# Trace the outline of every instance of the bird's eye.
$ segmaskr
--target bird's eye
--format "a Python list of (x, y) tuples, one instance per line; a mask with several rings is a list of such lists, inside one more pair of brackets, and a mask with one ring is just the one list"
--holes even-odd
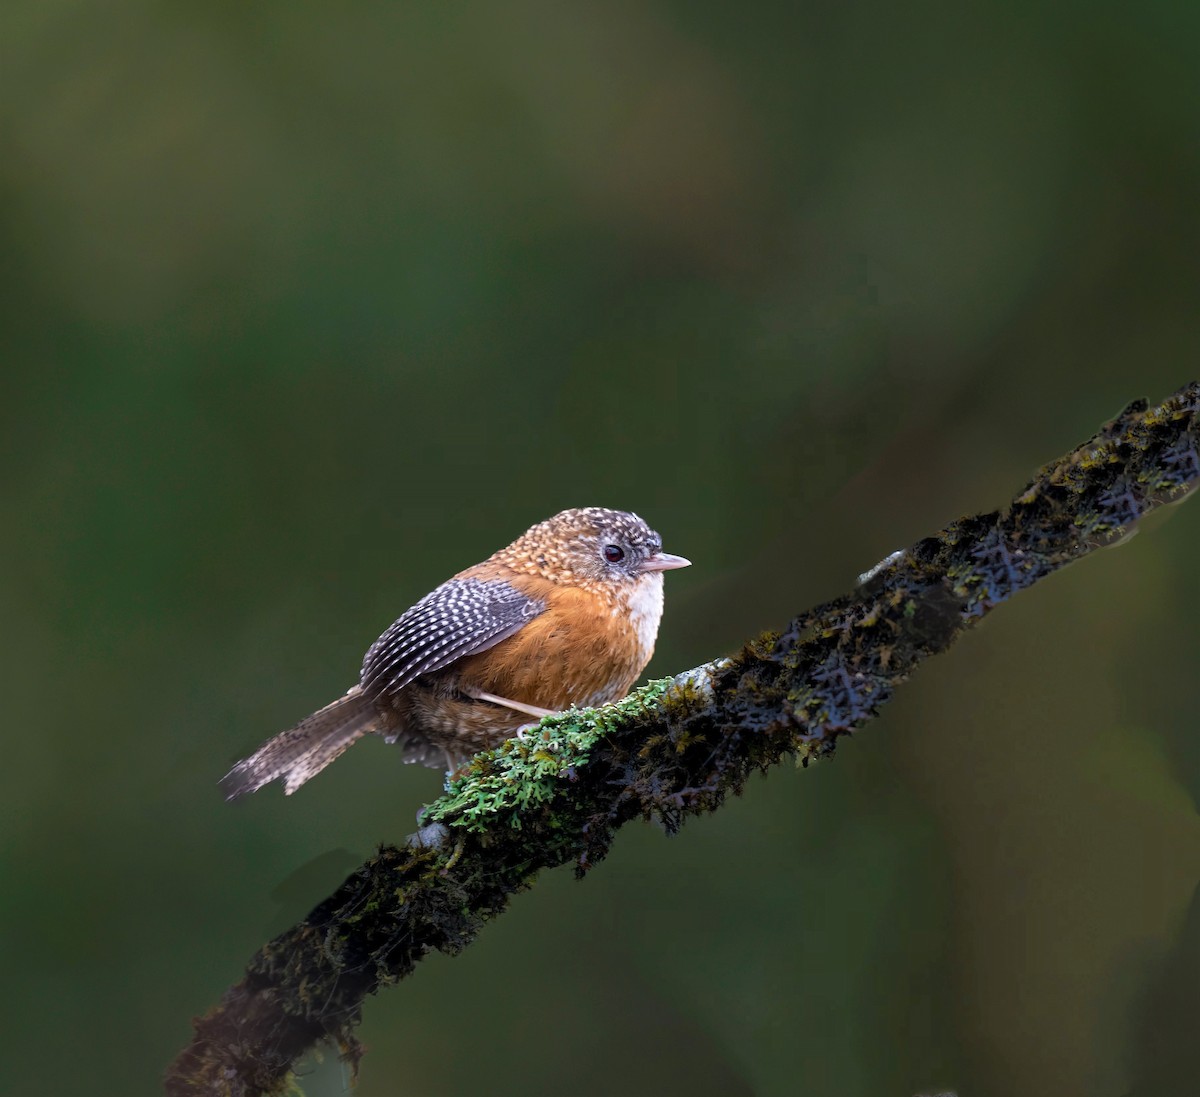
[(603, 553), (605, 559), (610, 563), (619, 563), (625, 556), (625, 552), (619, 545), (613, 544), (608, 544), (604, 546)]

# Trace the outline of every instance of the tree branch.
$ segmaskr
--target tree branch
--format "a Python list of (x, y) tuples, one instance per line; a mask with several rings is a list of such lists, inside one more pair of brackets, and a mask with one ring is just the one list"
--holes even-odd
[(1137, 401), (1080, 448), (1042, 469), (1006, 510), (964, 518), (882, 562), (851, 593), (800, 615), (780, 634), (763, 634), (734, 656), (649, 685), (616, 704), (546, 719), (527, 738), (481, 754), (426, 813), (427, 826), (402, 847), (384, 847), (297, 925), (264, 946), (219, 1004), (195, 1025), (195, 1037), (167, 1071), (167, 1094), (234, 1097), (283, 1092), (294, 1063), (319, 1040), (332, 1039), (355, 1067), (362, 1051), (353, 1034), (366, 996), (409, 975), (430, 950), (457, 954), (541, 869), (573, 862), (580, 875), (605, 856), (617, 828), (635, 818), (656, 819), (673, 832), (687, 816), (715, 810), (729, 794), (740, 793), (748, 775), (793, 754), (801, 764), (834, 754), (837, 738), (871, 719), (924, 658), (944, 650), (995, 606), (1087, 553), (1129, 535), (1148, 510), (1183, 499), (1200, 481), (1200, 385), (1194, 382), (1156, 408)]

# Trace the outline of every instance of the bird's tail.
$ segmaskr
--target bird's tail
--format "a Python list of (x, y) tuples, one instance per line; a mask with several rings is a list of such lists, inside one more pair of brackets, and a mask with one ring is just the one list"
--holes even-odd
[(264, 743), (255, 753), (236, 764), (220, 783), (228, 801), (259, 789), (273, 780), (283, 777), (285, 793), (289, 795), (331, 763), (359, 738), (377, 729), (379, 716), (373, 703), (355, 686), (341, 698)]

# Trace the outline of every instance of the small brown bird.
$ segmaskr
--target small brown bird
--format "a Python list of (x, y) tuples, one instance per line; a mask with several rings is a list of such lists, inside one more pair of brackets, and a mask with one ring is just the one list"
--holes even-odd
[(689, 566), (689, 560), (662, 551), (661, 537), (634, 514), (603, 508), (568, 509), (534, 526), (506, 548), (448, 580), (407, 610), (366, 652), (359, 681), (343, 697), (266, 742), (254, 754), (238, 763), (220, 783), (231, 800), (281, 777), (289, 795), (332, 762), (360, 737), (372, 733), (403, 746), (405, 760), (454, 771), (471, 755), (513, 736), (525, 724), (573, 705), (595, 706), (626, 695), (652, 655), (663, 608), (663, 571)]

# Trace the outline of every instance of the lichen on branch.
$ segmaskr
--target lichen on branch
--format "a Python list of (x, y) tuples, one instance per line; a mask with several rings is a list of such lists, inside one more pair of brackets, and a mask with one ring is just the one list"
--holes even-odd
[(167, 1093), (236, 1097), (285, 1092), (294, 1063), (320, 1040), (330, 1039), (355, 1066), (362, 1052), (353, 1035), (366, 996), (409, 975), (428, 951), (458, 952), (542, 869), (572, 862), (580, 875), (606, 855), (617, 828), (635, 818), (656, 819), (673, 832), (688, 815), (710, 811), (741, 790), (748, 776), (789, 756), (802, 765), (834, 753), (838, 739), (871, 719), (925, 658), (944, 650), (992, 609), (1042, 578), (1089, 553), (1130, 535), (1150, 509), (1184, 499), (1200, 481), (1200, 384), (1193, 383), (1154, 408), (1136, 401), (1083, 445), (1042, 469), (1005, 510), (963, 518), (884, 561), (845, 596), (800, 614), (781, 631), (753, 639), (736, 655), (648, 685), (615, 704), (547, 718), (523, 737), (477, 756), (425, 812), (423, 830), (401, 847), (385, 846), (297, 925), (263, 947), (214, 1010), (195, 1022), (195, 1036), (167, 1071)]

